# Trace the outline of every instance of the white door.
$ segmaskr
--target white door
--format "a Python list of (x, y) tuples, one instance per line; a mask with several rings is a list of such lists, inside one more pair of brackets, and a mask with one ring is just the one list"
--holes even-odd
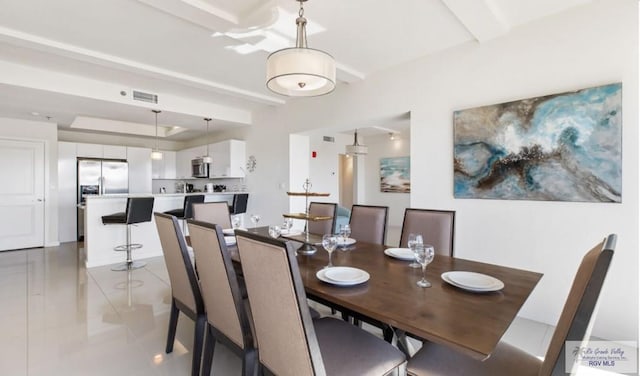
[(44, 143), (38, 142), (4, 140), (0, 139), (0, 175), (2, 179), (0, 183), (0, 242), (0, 251), (5, 250), (38, 247), (44, 246)]

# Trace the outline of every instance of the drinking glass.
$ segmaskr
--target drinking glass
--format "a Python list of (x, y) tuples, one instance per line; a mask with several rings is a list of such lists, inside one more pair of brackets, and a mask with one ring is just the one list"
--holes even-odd
[(269, 228), (269, 235), (273, 238), (277, 238), (279, 237), (281, 233), (281, 229), (280, 226), (276, 225), (270, 225)]
[(427, 265), (433, 261), (435, 252), (433, 246), (426, 244), (420, 244), (416, 246), (415, 257), (416, 255), (416, 261), (421, 265), (422, 269), (422, 279), (416, 283), (417, 285), (424, 288), (431, 287), (431, 283), (426, 280), (426, 269)]
[(241, 219), (239, 215), (234, 215), (232, 218), (232, 225), (233, 229), (238, 229), (240, 226)]
[(254, 226), (253, 229), (255, 230), (252, 232), (257, 232), (257, 225), (261, 218), (262, 217), (258, 214), (252, 214), (250, 217), (250, 219)]
[(344, 251), (348, 250), (347, 249), (347, 244), (346, 244), (348, 239), (351, 234), (351, 229), (349, 224), (345, 224), (340, 226), (339, 233), (341, 240), (340, 249)]
[(324, 267), (327, 268), (333, 267), (332, 260), (332, 252), (336, 249), (337, 245), (337, 238), (335, 235), (331, 234), (324, 234), (322, 240), (322, 245), (328, 253), (329, 255), (329, 260), (328, 265)]
[[(423, 239), (422, 235), (413, 233), (410, 233), (408, 239), (408, 247), (413, 251), (415, 256), (416, 248), (417, 244), (423, 244)], [(412, 268), (419, 268), (422, 266), (414, 260), (408, 266)]]

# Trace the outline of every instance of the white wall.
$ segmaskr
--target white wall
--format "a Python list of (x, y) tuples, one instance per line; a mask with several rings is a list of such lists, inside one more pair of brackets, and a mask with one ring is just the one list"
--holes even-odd
[(0, 137), (9, 139), (24, 140), (34, 140), (43, 141), (45, 145), (45, 199), (44, 238), (45, 246), (54, 246), (58, 244), (58, 186), (58, 168), (57, 125), (54, 123), (35, 121), (30, 121), (8, 118), (0, 118)]
[[(412, 207), (449, 208), (457, 211), (456, 226), (456, 254), (460, 257), (502, 264), (541, 272), (545, 275), (521, 311), (523, 316), (552, 324), (556, 323), (576, 269), (584, 253), (611, 231), (619, 234), (618, 247), (601, 296), (600, 309), (594, 329), (594, 335), (612, 339), (637, 339), (638, 323), (638, 2), (629, 0), (601, 0), (513, 30), (506, 36), (480, 44), (473, 43), (370, 76), (363, 82), (341, 86), (329, 96), (292, 101), (273, 115), (257, 117), (255, 129), (280, 129), (285, 134), (363, 121), (411, 111)], [(453, 199), (452, 145), (453, 141), (452, 114), (454, 110), (589, 87), (619, 81), (623, 81), (623, 204), (480, 200), (457, 200)], [(269, 145), (269, 151), (264, 141), (260, 145), (248, 143), (248, 154), (257, 153), (259, 163), (268, 157), (280, 159), (286, 147)], [(260, 210), (279, 209), (266, 190), (259, 198), (266, 200)], [(286, 139), (283, 134), (274, 133), (269, 140)], [(268, 133), (257, 131), (258, 139)]]

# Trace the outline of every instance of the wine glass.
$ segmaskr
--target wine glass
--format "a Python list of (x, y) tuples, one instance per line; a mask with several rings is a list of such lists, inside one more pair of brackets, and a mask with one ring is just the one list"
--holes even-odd
[(239, 215), (234, 215), (232, 218), (232, 225), (233, 229), (238, 229), (240, 226), (241, 219)]
[(276, 225), (270, 225), (268, 230), (269, 234), (272, 238), (277, 238), (279, 237), (281, 233), (281, 229), (280, 226)]
[(258, 214), (252, 214), (250, 217), (250, 219), (254, 226), (253, 229), (255, 230), (252, 232), (257, 232), (257, 225), (261, 218), (262, 217)]
[(322, 245), (328, 253), (329, 255), (329, 260), (328, 265), (324, 267), (327, 268), (333, 267), (332, 260), (332, 252), (336, 249), (337, 245), (337, 239), (335, 235), (331, 234), (325, 234), (322, 238)]
[(416, 283), (417, 285), (424, 288), (431, 287), (431, 283), (426, 280), (426, 269), (427, 265), (433, 261), (435, 252), (433, 246), (426, 244), (418, 244), (416, 248), (415, 254), (416, 260), (422, 267), (422, 279)]
[(291, 218), (285, 218), (283, 223), (282, 230), (283, 230), (282, 233), (284, 233), (289, 234), (293, 225), (293, 219)]
[(339, 233), (341, 238), (341, 242), (340, 246), (341, 250), (347, 250), (347, 239), (348, 241), (350, 234), (351, 236), (351, 229), (349, 224), (345, 224), (340, 226), (340, 228)]
[[(423, 244), (423, 239), (422, 235), (413, 233), (410, 233), (408, 237), (408, 246), (414, 253), (415, 255), (416, 250), (416, 246), (420, 244), (420, 245)], [(414, 260), (408, 266), (412, 268), (419, 268), (422, 266)]]

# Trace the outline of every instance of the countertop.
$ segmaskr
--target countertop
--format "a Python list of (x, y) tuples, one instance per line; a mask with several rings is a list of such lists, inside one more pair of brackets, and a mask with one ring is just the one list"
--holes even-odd
[(132, 197), (147, 197), (151, 196), (159, 198), (164, 197), (182, 197), (186, 195), (232, 195), (246, 193), (250, 192), (231, 192), (227, 191), (225, 192), (202, 192), (180, 193), (151, 193), (145, 194), (141, 193), (131, 194), (117, 194), (95, 195), (86, 195), (85, 199), (89, 200), (104, 199), (125, 198)]

